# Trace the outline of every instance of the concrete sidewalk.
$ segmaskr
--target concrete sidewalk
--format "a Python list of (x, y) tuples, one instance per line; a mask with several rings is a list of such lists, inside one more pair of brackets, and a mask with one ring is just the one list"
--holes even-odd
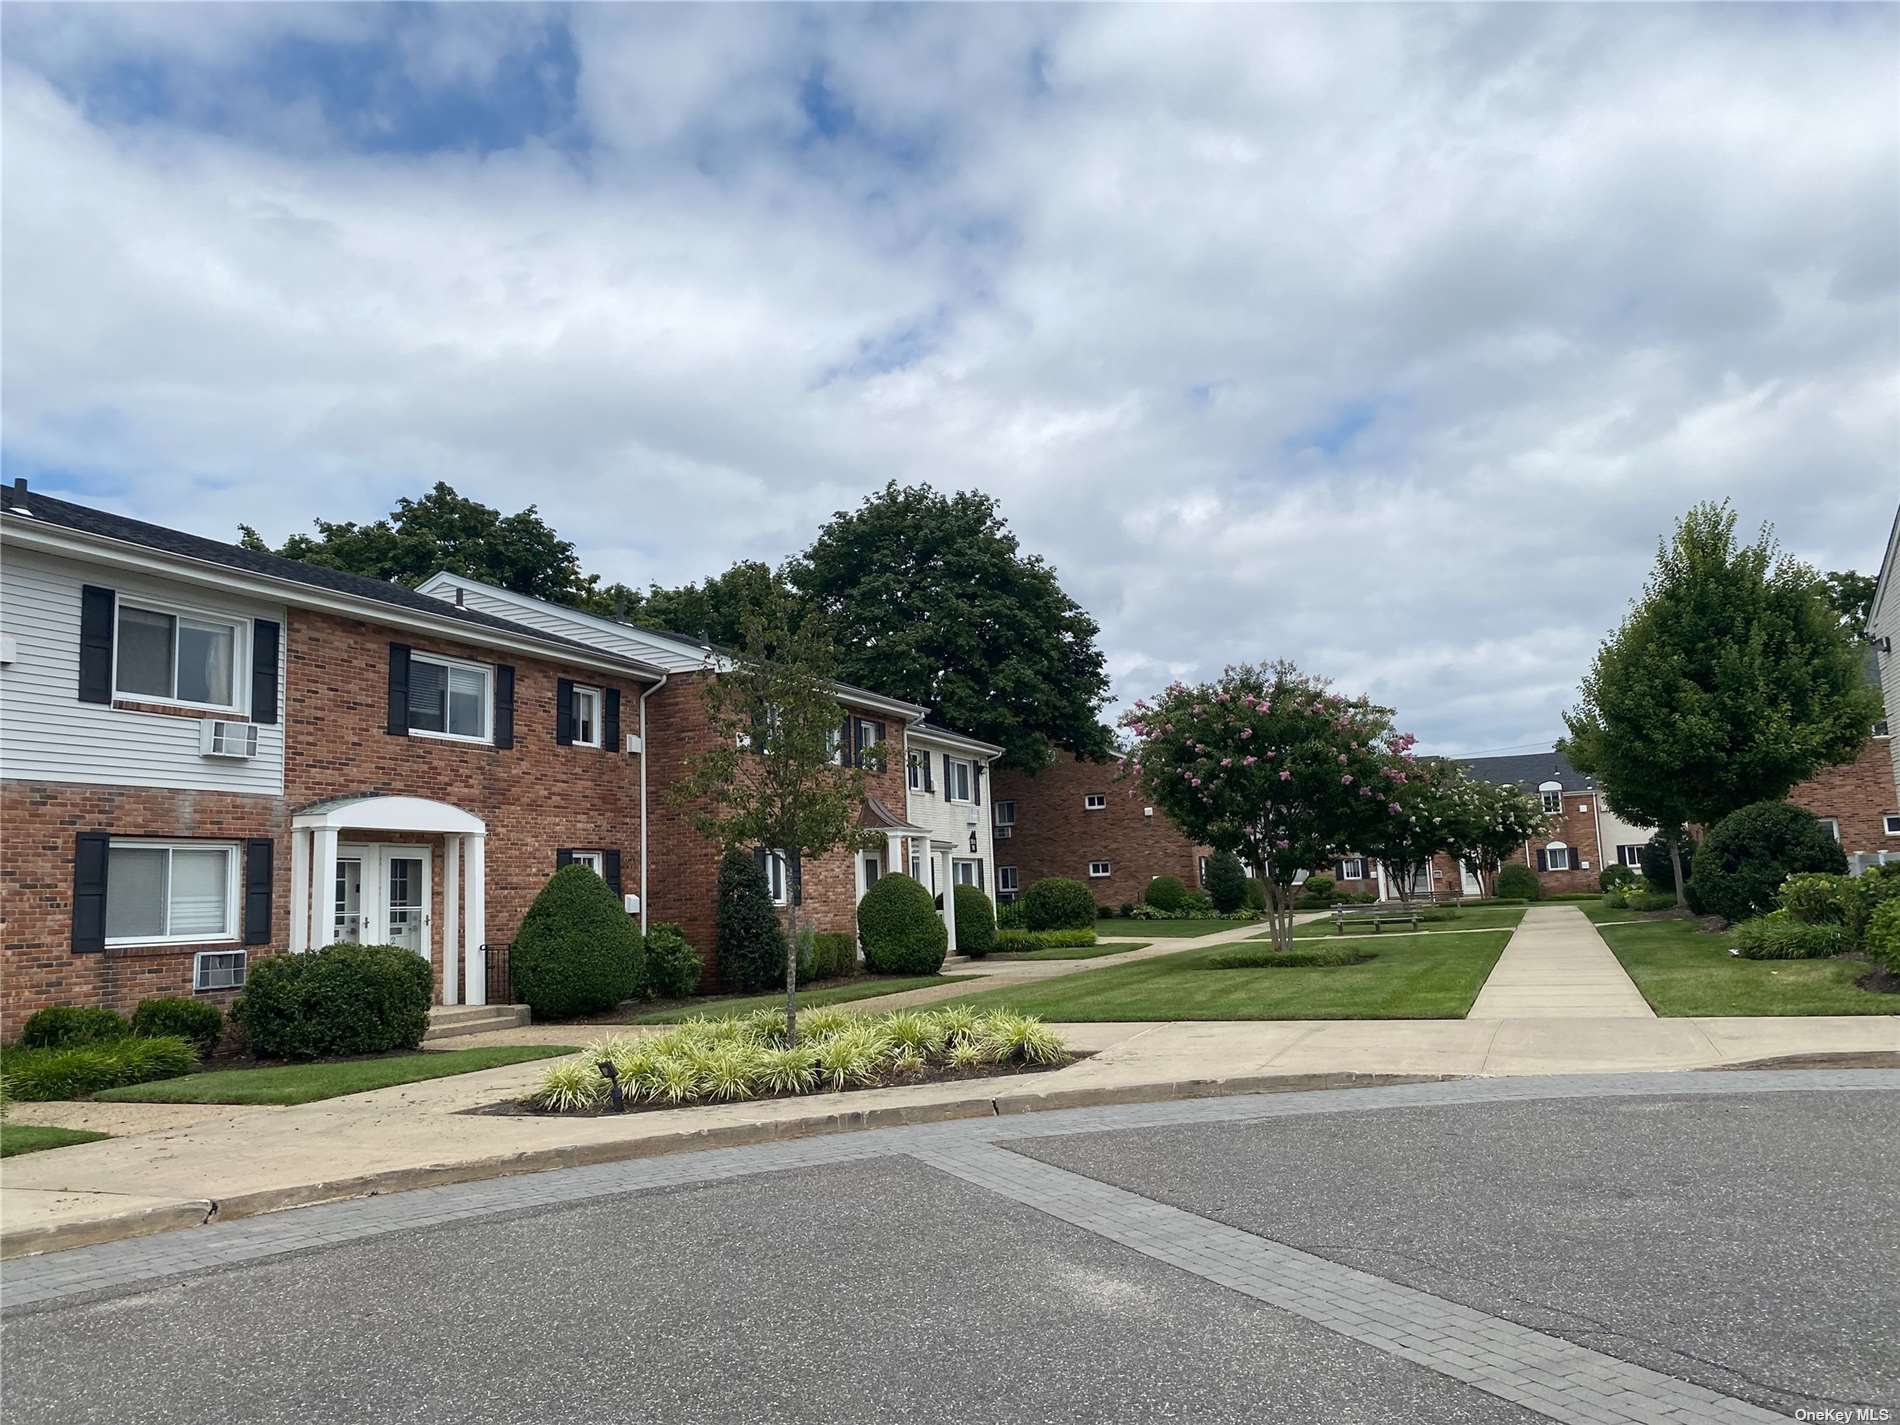
[(1072, 1046), (1093, 1056), (1061, 1071), (597, 1118), (506, 1116), (466, 1112), (520, 1097), (537, 1082), (548, 1063), (518, 1065), (282, 1109), (148, 1107), (151, 1128), (140, 1132), (134, 1105), (39, 1104), (12, 1109), (15, 1119), (81, 1127), (109, 1106), (119, 1138), (10, 1159), (0, 1180), (0, 1255), (58, 1249), (322, 1201), (597, 1162), (882, 1126), (1103, 1104), (1474, 1075), (1531, 1075), (1711, 1067), (1787, 1055), (1900, 1053), (1900, 1017), (1523, 1020), (1491, 1021), (1280, 1021), (1058, 1026)]
[(1529, 907), (1467, 1015), (1472, 1022), (1519, 1019), (1655, 1019), (1655, 1014), (1589, 920), (1574, 904)]

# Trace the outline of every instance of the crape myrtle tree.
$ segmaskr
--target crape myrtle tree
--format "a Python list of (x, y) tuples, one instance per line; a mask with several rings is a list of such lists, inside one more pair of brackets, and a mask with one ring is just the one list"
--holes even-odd
[[(1661, 545), (1648, 584), (1623, 625), (1602, 647), (1580, 690), (1578, 707), (1565, 715), (1569, 736), (1559, 745), (1581, 771), (1594, 774), (1607, 801), (1622, 816), (1658, 827), (1711, 826), (1742, 806), (1777, 799), (1824, 767), (1852, 760), (1879, 714), (1879, 695), (1866, 678), (1863, 653), (1812, 569), (1783, 554), (1766, 525), (1752, 544), (1737, 543), (1735, 511), (1726, 502), (1697, 504), (1679, 521), (1671, 539)], [(1670, 842), (1679, 905), (1685, 904), (1679, 843)]]
[(1543, 809), (1541, 799), (1511, 785), (1491, 783), (1465, 775), (1461, 770), (1441, 787), (1439, 814), (1444, 818), (1445, 850), (1475, 871), (1481, 896), (1495, 894), (1496, 878), (1507, 856), (1548, 830), (1550, 817)]
[(1403, 812), (1395, 794), (1414, 771), (1409, 738), (1394, 732), (1389, 711), (1330, 691), (1327, 683), (1283, 662), (1229, 667), (1217, 681), (1190, 687), (1176, 682), (1153, 700), (1139, 700), (1121, 722), (1131, 739), (1131, 760), (1152, 800), (1193, 840), (1237, 855), (1255, 870), (1267, 889), (1270, 934), (1276, 950), (1290, 949), (1295, 876), (1381, 838), (1387, 821)]
[[(728, 849), (763, 847), (784, 851), (789, 894), (785, 973), (788, 1044), (796, 1045), (797, 925), (803, 862), (841, 848), (855, 852), (878, 839), (858, 826), (865, 793), (865, 771), (836, 756), (841, 714), (834, 687), (835, 656), (821, 621), (768, 585), (742, 619), (743, 649), (703, 684), (708, 721), (705, 739), (670, 796), (702, 833)], [(867, 749), (863, 760), (881, 766), (882, 749)]]

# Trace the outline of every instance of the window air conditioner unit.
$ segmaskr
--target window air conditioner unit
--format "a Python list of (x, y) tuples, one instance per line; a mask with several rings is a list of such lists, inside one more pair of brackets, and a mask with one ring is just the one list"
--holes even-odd
[(1008, 839), (1012, 835), (1013, 827), (1011, 824), (999, 824), (994, 829), (994, 835), (996, 839)]
[(203, 756), (244, 760), (257, 756), (257, 726), (251, 723), (217, 720), (206, 720), (199, 723), (200, 752)]

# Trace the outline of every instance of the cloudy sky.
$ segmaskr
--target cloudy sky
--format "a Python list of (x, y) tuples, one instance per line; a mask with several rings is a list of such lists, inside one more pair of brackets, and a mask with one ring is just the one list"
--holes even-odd
[(508, 510), (534, 501), (606, 578), (669, 583), (800, 549), (824, 517), (889, 479), (986, 488), (1096, 617), (1122, 698), (1241, 659), (1285, 656), (1395, 705), (1431, 751), (1547, 746), (1596, 644), (1620, 619), (1672, 517), (1696, 499), (1725, 496), (1821, 568), (1876, 569), (1900, 488), (1900, 12), (1891, 6), (1128, 8), (6, 7), (4, 18), (4, 463), (38, 487), (227, 539), (241, 520), (277, 539), (317, 517), (370, 519), (438, 479)]

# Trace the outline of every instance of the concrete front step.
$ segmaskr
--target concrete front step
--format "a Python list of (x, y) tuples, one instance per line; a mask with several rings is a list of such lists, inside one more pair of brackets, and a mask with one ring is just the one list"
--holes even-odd
[(431, 1010), (430, 1025), (424, 1036), (424, 1043), (473, 1034), (528, 1025), (531, 1017), (527, 1005), (497, 1004), (476, 1006), (438, 1006)]

